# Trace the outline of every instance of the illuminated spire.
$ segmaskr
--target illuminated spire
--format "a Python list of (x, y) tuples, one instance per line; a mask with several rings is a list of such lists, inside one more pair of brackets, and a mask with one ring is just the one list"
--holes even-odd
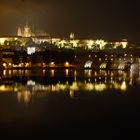
[(24, 34), (23, 32), (24, 35), (22, 36), (27, 37), (31, 37), (32, 31), (31, 33), (31, 28), (29, 26), (27, 21), (26, 24), (24, 28)]
[(18, 27), (17, 37), (18, 36), (22, 36), (22, 32), (20, 27)]
[(70, 35), (70, 39), (73, 40), (75, 37), (74, 33), (71, 33)]

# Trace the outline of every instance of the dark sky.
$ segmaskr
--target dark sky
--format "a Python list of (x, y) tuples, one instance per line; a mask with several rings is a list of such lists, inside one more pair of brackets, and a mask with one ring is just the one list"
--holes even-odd
[(78, 38), (101, 38), (109, 40), (117, 40), (123, 38), (128, 38), (129, 40), (133, 40), (140, 41), (140, 5), (138, 0), (80, 0), (0, 0), (0, 35), (15, 35), (18, 25), (25, 25), (27, 18), (30, 24), (35, 26), (35, 29), (39, 29), (44, 30), (49, 33), (53, 36), (64, 37), (68, 37), (70, 32), (74, 32)]

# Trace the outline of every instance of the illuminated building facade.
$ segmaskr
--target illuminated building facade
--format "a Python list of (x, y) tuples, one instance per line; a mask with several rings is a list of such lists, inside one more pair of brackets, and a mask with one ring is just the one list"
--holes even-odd
[[(0, 45), (8, 46), (16, 46), (21, 47), (20, 46), (24, 47), (28, 47), (30, 46), (29, 41), (30, 43), (32, 39), (32, 44), (36, 45), (40, 44), (39, 45), (43, 43), (50, 44), (54, 45), (59, 48), (64, 48), (68, 49), (75, 48), (83, 48), (89, 50), (97, 50), (112, 49), (117, 49), (118, 47), (122, 47), (120, 48), (124, 49), (129, 45), (127, 40), (125, 39), (119, 42), (110, 42), (100, 39), (95, 39), (97, 40), (91, 39), (76, 39), (74, 33), (70, 33), (70, 38), (66, 39), (56, 38), (50, 38), (52, 37), (48, 34), (42, 31), (35, 31), (27, 24), (23, 27), (18, 27), (17, 34), (16, 36), (6, 37), (0, 37)], [(12, 45), (10, 44), (13, 43)], [(15, 44), (16, 42), (16, 45)]]
[(72, 41), (75, 37), (75, 34), (73, 33), (70, 34), (70, 38)]
[(31, 29), (31, 28), (27, 23), (23, 28), (19, 27), (18, 26), (17, 36), (24, 37), (29, 37), (34, 36), (34, 34)]

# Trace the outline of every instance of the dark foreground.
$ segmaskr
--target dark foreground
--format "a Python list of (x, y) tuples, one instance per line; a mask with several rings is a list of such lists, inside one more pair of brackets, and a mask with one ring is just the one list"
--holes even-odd
[(19, 139), (23, 138), (28, 139), (29, 137), (34, 138), (38, 138), (42, 139), (42, 137), (53, 139), (92, 139), (100, 139), (98, 138), (107, 139), (125, 139), (129, 138), (134, 139), (138, 136), (140, 128), (140, 86), (137, 84), (130, 87), (124, 92), (117, 90), (109, 89), (101, 92), (91, 91), (87, 92), (83, 91), (79, 91), (77, 96), (72, 99), (67, 91), (54, 94), (48, 94), (44, 96), (35, 96), (30, 102), (26, 103), (22, 102), (18, 102), (16, 98), (16, 93), (9, 93), (1, 92), (0, 97), (0, 133), (1, 137), (10, 137), (12, 140), (12, 137)]

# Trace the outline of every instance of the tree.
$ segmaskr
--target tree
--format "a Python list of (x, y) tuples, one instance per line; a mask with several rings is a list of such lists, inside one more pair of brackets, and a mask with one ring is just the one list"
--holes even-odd
[(24, 63), (24, 66), (27, 61), (27, 52), (25, 51), (23, 51), (21, 55), (22, 55), (22, 63)]
[(13, 63), (13, 64), (18, 65), (20, 61), (20, 56), (19, 52), (15, 51), (12, 59)]

